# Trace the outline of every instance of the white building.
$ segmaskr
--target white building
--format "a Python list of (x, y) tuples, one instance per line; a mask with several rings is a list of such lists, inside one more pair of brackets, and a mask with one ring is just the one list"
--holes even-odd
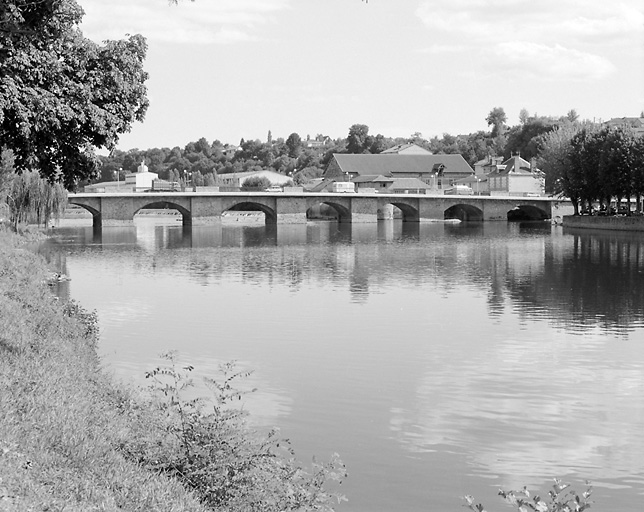
[(127, 190), (131, 188), (134, 192), (146, 191), (152, 189), (152, 182), (158, 178), (158, 174), (156, 173), (149, 172), (147, 167), (143, 161), (142, 161), (135, 173), (128, 173), (125, 178), (125, 189)]

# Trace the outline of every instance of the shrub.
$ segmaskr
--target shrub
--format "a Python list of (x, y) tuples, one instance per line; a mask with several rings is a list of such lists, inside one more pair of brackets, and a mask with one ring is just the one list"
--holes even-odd
[(272, 429), (266, 435), (252, 430), (245, 421), (246, 413), (241, 409), (232, 407), (232, 402), (239, 402), (243, 394), (233, 386), (235, 380), (249, 374), (236, 371), (233, 362), (221, 366), (222, 380), (206, 379), (206, 383), (213, 392), (213, 400), (183, 398), (184, 392), (193, 385), (189, 376), (193, 366), (177, 367), (174, 352), (162, 356), (169, 361), (169, 366), (156, 368), (145, 376), (153, 381), (152, 389), (160, 399), (159, 403), (166, 414), (169, 439), (147, 462), (178, 478), (208, 505), (218, 510), (272, 512), (309, 510), (332, 511), (334, 503), (344, 500), (343, 496), (324, 489), (331, 481), (340, 482), (346, 475), (344, 466), (336, 454), (328, 463), (313, 462), (311, 473), (304, 470), (296, 461), (288, 441), (280, 438), (277, 430)]
[(251, 176), (242, 183), (241, 190), (244, 191), (262, 191), (269, 187), (270, 187), (271, 183), (269, 179), (265, 177), (259, 176)]
[[(583, 493), (579, 494), (570, 488), (570, 484), (564, 483), (558, 479), (554, 479), (554, 483), (552, 490), (548, 491), (548, 497), (543, 499), (538, 495), (531, 495), (525, 486), (521, 491), (507, 491), (501, 490), (497, 493), (503, 497), (508, 504), (517, 507), (518, 512), (527, 512), (531, 511), (540, 512), (582, 512), (590, 508), (592, 503), (589, 499), (592, 493), (592, 487), (589, 482), (586, 482), (587, 488)], [(482, 504), (476, 504), (474, 498), (468, 495), (463, 498), (466, 502), (465, 506), (475, 512), (486, 512)]]

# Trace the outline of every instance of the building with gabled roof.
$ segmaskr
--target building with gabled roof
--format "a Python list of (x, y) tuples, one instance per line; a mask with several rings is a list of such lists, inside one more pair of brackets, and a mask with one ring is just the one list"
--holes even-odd
[(385, 150), (380, 153), (381, 154), (432, 154), (432, 152), (413, 143), (405, 143), (403, 144), (399, 144)]
[(388, 187), (387, 192), (398, 193), (423, 194), (427, 193), (428, 190), (431, 190), (431, 186), (422, 181), (417, 178), (399, 178), (393, 180), (393, 183)]
[(490, 195), (543, 195), (545, 182), (543, 173), (538, 169), (537, 170), (534, 158), (530, 163), (518, 155), (513, 155), (511, 158), (498, 165), (496, 170), (487, 175), (487, 180)]
[(386, 177), (381, 175), (362, 175), (358, 176), (352, 180), (356, 187), (356, 190), (365, 189), (374, 189), (378, 191), (385, 191), (394, 182), (394, 178), (390, 177)]
[(482, 177), (486, 176), (492, 172), (496, 171), (503, 162), (503, 156), (495, 156), (489, 155), (484, 158), (474, 163), (474, 174), (477, 176)]
[(644, 135), (644, 117), (623, 117), (621, 118), (613, 118), (605, 122), (604, 124), (609, 127), (628, 127), (632, 129), (635, 134), (640, 135)]
[(392, 153), (384, 154), (334, 154), (325, 171), (323, 178), (337, 180), (352, 181), (357, 177), (365, 175), (390, 177), (398, 179), (403, 178), (417, 178), (433, 188), (446, 188), (450, 186), (457, 180), (473, 174), (473, 170), (460, 154), (442, 154), (438, 155), (428, 154), (400, 154)]

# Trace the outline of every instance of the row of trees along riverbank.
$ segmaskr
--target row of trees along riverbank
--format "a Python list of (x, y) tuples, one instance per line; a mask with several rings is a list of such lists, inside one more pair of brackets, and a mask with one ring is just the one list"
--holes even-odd
[(330, 489), (330, 482), (344, 477), (344, 468), (336, 456), (327, 463), (315, 463), (309, 471), (302, 468), (276, 431), (251, 430), (242, 412), (229, 406), (238, 395), (233, 382), (239, 376), (229, 364), (225, 373), (210, 382), (215, 394), (209, 403), (183, 399), (190, 366), (179, 367), (173, 358), (149, 373), (154, 392), (145, 394), (121, 387), (102, 371), (96, 348), (98, 338), (97, 317), (75, 303), (56, 300), (48, 285), (52, 276), (41, 258), (25, 247), (24, 239), (0, 228), (0, 445), (0, 511), (62, 510), (229, 511), (331, 510), (340, 498)]
[(567, 125), (542, 136), (540, 142), (540, 160), (553, 193), (570, 198), (578, 215), (581, 208), (592, 211), (596, 204), (601, 205), (603, 210), (607, 210), (614, 199), (618, 205), (623, 199), (627, 202), (629, 212), (631, 199), (635, 198), (637, 205), (637, 211), (641, 211), (641, 201), (644, 190), (644, 136), (638, 134), (626, 127), (611, 128), (588, 124)]

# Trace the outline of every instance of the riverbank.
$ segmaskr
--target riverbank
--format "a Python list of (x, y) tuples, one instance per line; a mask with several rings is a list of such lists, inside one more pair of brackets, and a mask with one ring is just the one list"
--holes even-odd
[(213, 379), (214, 402), (203, 403), (183, 398), (181, 390), (188, 385), (190, 367), (176, 368), (171, 357), (167, 365), (148, 372), (157, 394), (145, 395), (120, 385), (104, 372), (97, 354), (98, 318), (73, 302), (64, 303), (56, 298), (49, 287), (59, 276), (50, 272), (42, 259), (29, 249), (29, 239), (11, 234), (0, 227), (0, 511), (64, 510), (69, 511), (101, 510), (202, 512), (208, 510), (262, 512), (289, 510), (331, 510), (343, 497), (326, 489), (326, 483), (344, 478), (344, 467), (337, 457), (325, 464), (314, 463), (310, 472), (301, 468), (284, 440), (273, 430), (265, 434), (248, 427), (238, 406), (230, 407), (229, 402), (239, 403), (239, 394), (231, 385), (232, 375), (228, 374), (220, 386)]
[(563, 217), (563, 226), (569, 228), (577, 228), (622, 231), (644, 231), (644, 216), (612, 216), (568, 215)]
[(130, 392), (116, 386), (102, 371), (96, 353), (96, 318), (76, 305), (59, 303), (48, 288), (47, 281), (51, 276), (43, 261), (26, 248), (25, 240), (0, 229), (0, 397), (0, 510), (13, 511), (42, 510), (180, 510), (200, 512), (207, 510), (174, 479), (147, 470), (131, 456), (135, 449), (134, 444), (150, 438), (151, 433), (160, 431), (149, 426), (159, 418), (153, 410), (142, 410)]

